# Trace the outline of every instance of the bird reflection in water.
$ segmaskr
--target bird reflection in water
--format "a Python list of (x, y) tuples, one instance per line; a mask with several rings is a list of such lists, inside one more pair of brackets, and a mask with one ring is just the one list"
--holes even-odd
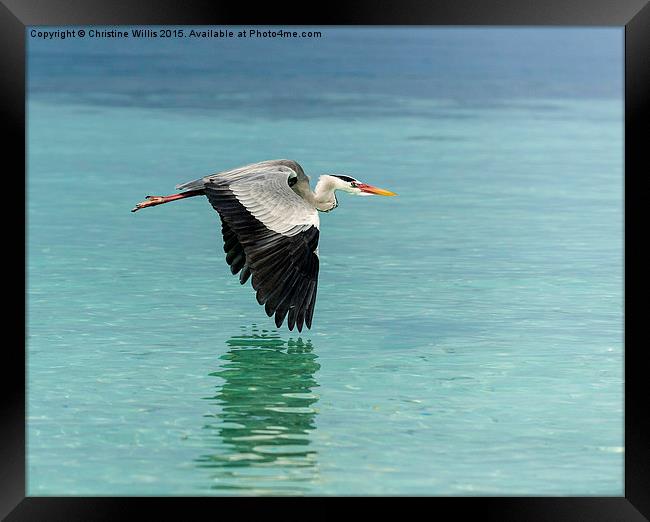
[(210, 438), (215, 440), (216, 451), (197, 459), (198, 467), (214, 469), (212, 489), (243, 490), (274, 494), (283, 491), (291, 493), (304, 492), (307, 481), (315, 479), (317, 471), (316, 452), (310, 448), (310, 432), (315, 429), (316, 403), (319, 397), (311, 391), (319, 385), (313, 377), (320, 367), (310, 341), (282, 339), (277, 333), (260, 332), (254, 327), (252, 333), (233, 337), (227, 341), (229, 349), (221, 358), (224, 362), (219, 370), (209, 375), (223, 379), (215, 396), (205, 398), (221, 408), (212, 416), (208, 414), (205, 429), (212, 431)]

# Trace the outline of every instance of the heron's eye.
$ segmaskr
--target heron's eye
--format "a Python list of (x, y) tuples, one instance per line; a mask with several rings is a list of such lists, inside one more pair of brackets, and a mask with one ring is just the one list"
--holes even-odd
[(298, 180), (297, 181), (297, 176), (293, 176), (288, 178), (288, 185), (291, 187), (296, 184)]
[(355, 182), (351, 182), (350, 185), (353, 188), (357, 188), (357, 183)]

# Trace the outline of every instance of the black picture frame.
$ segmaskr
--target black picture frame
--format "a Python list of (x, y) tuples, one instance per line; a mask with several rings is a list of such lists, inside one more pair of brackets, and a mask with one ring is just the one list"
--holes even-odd
[[(26, 25), (116, 25), (120, 24), (231, 25), (508, 25), (616, 26), (625, 28), (625, 238), (632, 238), (630, 249), (625, 248), (625, 299), (634, 293), (646, 296), (648, 257), (644, 250), (642, 233), (644, 221), (644, 201), (650, 193), (641, 182), (650, 172), (643, 159), (650, 108), (650, 6), (646, 0), (549, 0), (449, 0), (433, 2), (410, 0), (388, 2), (330, 2), (321, 9), (306, 5), (303, 10), (280, 9), (277, 3), (239, 4), (197, 0), (187, 1), (160, 0), (155, 3), (97, 0), (2, 0), (0, 7), (0, 39), (1, 45), (0, 76), (2, 115), (9, 128), (3, 152), (5, 171), (4, 230), (14, 234), (13, 249), (5, 248), (5, 261), (22, 262), (17, 251), (25, 254), (26, 190), (20, 198), (13, 176), (25, 169), (25, 121)], [(141, 513), (162, 513), (164, 518), (190, 519), (194, 509), (208, 505), (216, 517), (236, 499), (155, 497), (139, 498), (25, 497), (25, 404), (26, 286), (27, 282), (26, 261), (23, 257), (23, 287), (17, 298), (23, 309), (6, 300), (4, 317), (10, 325), (22, 325), (18, 343), (6, 342), (3, 351), (4, 384), (0, 457), (0, 515), (8, 520), (115, 520)], [(625, 494), (621, 497), (437, 497), (416, 499), (454, 510), (454, 518), (474, 514), (489, 520), (646, 520), (650, 515), (650, 468), (645, 376), (647, 368), (642, 341), (630, 334), (641, 326), (646, 306), (625, 306)], [(245, 499), (248, 518), (264, 512), (260, 500)], [(21, 227), (15, 223), (21, 210), (25, 219)], [(6, 270), (5, 279), (19, 279)], [(313, 499), (289, 499), (293, 502), (307, 502)], [(7, 211), (10, 201), (18, 210)]]

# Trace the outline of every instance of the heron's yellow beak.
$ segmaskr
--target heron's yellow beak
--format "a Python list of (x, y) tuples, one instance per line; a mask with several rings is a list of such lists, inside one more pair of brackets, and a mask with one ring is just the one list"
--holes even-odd
[(361, 191), (366, 193), (385, 196), (396, 196), (397, 194), (393, 192), (362, 183), (357, 184), (357, 186)]

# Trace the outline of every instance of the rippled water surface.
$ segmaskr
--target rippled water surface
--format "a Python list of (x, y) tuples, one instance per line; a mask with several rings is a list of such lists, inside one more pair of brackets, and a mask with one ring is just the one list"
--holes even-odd
[[(623, 174), (622, 29), (346, 29), (324, 28), (322, 40), (264, 41), (109, 40), (42, 42), (29, 39), (28, 170), (28, 495), (229, 495), (234, 494), (621, 495), (623, 491)], [(341, 196), (335, 213), (321, 215), (320, 278), (313, 329), (300, 333), (275, 328), (255, 299), (251, 286), (241, 287), (224, 262), (218, 217), (204, 198), (195, 198), (132, 214), (130, 209), (147, 194), (171, 194), (175, 184), (259, 159), (296, 158), (314, 180), (320, 173), (344, 173), (400, 194), (395, 198)]]

